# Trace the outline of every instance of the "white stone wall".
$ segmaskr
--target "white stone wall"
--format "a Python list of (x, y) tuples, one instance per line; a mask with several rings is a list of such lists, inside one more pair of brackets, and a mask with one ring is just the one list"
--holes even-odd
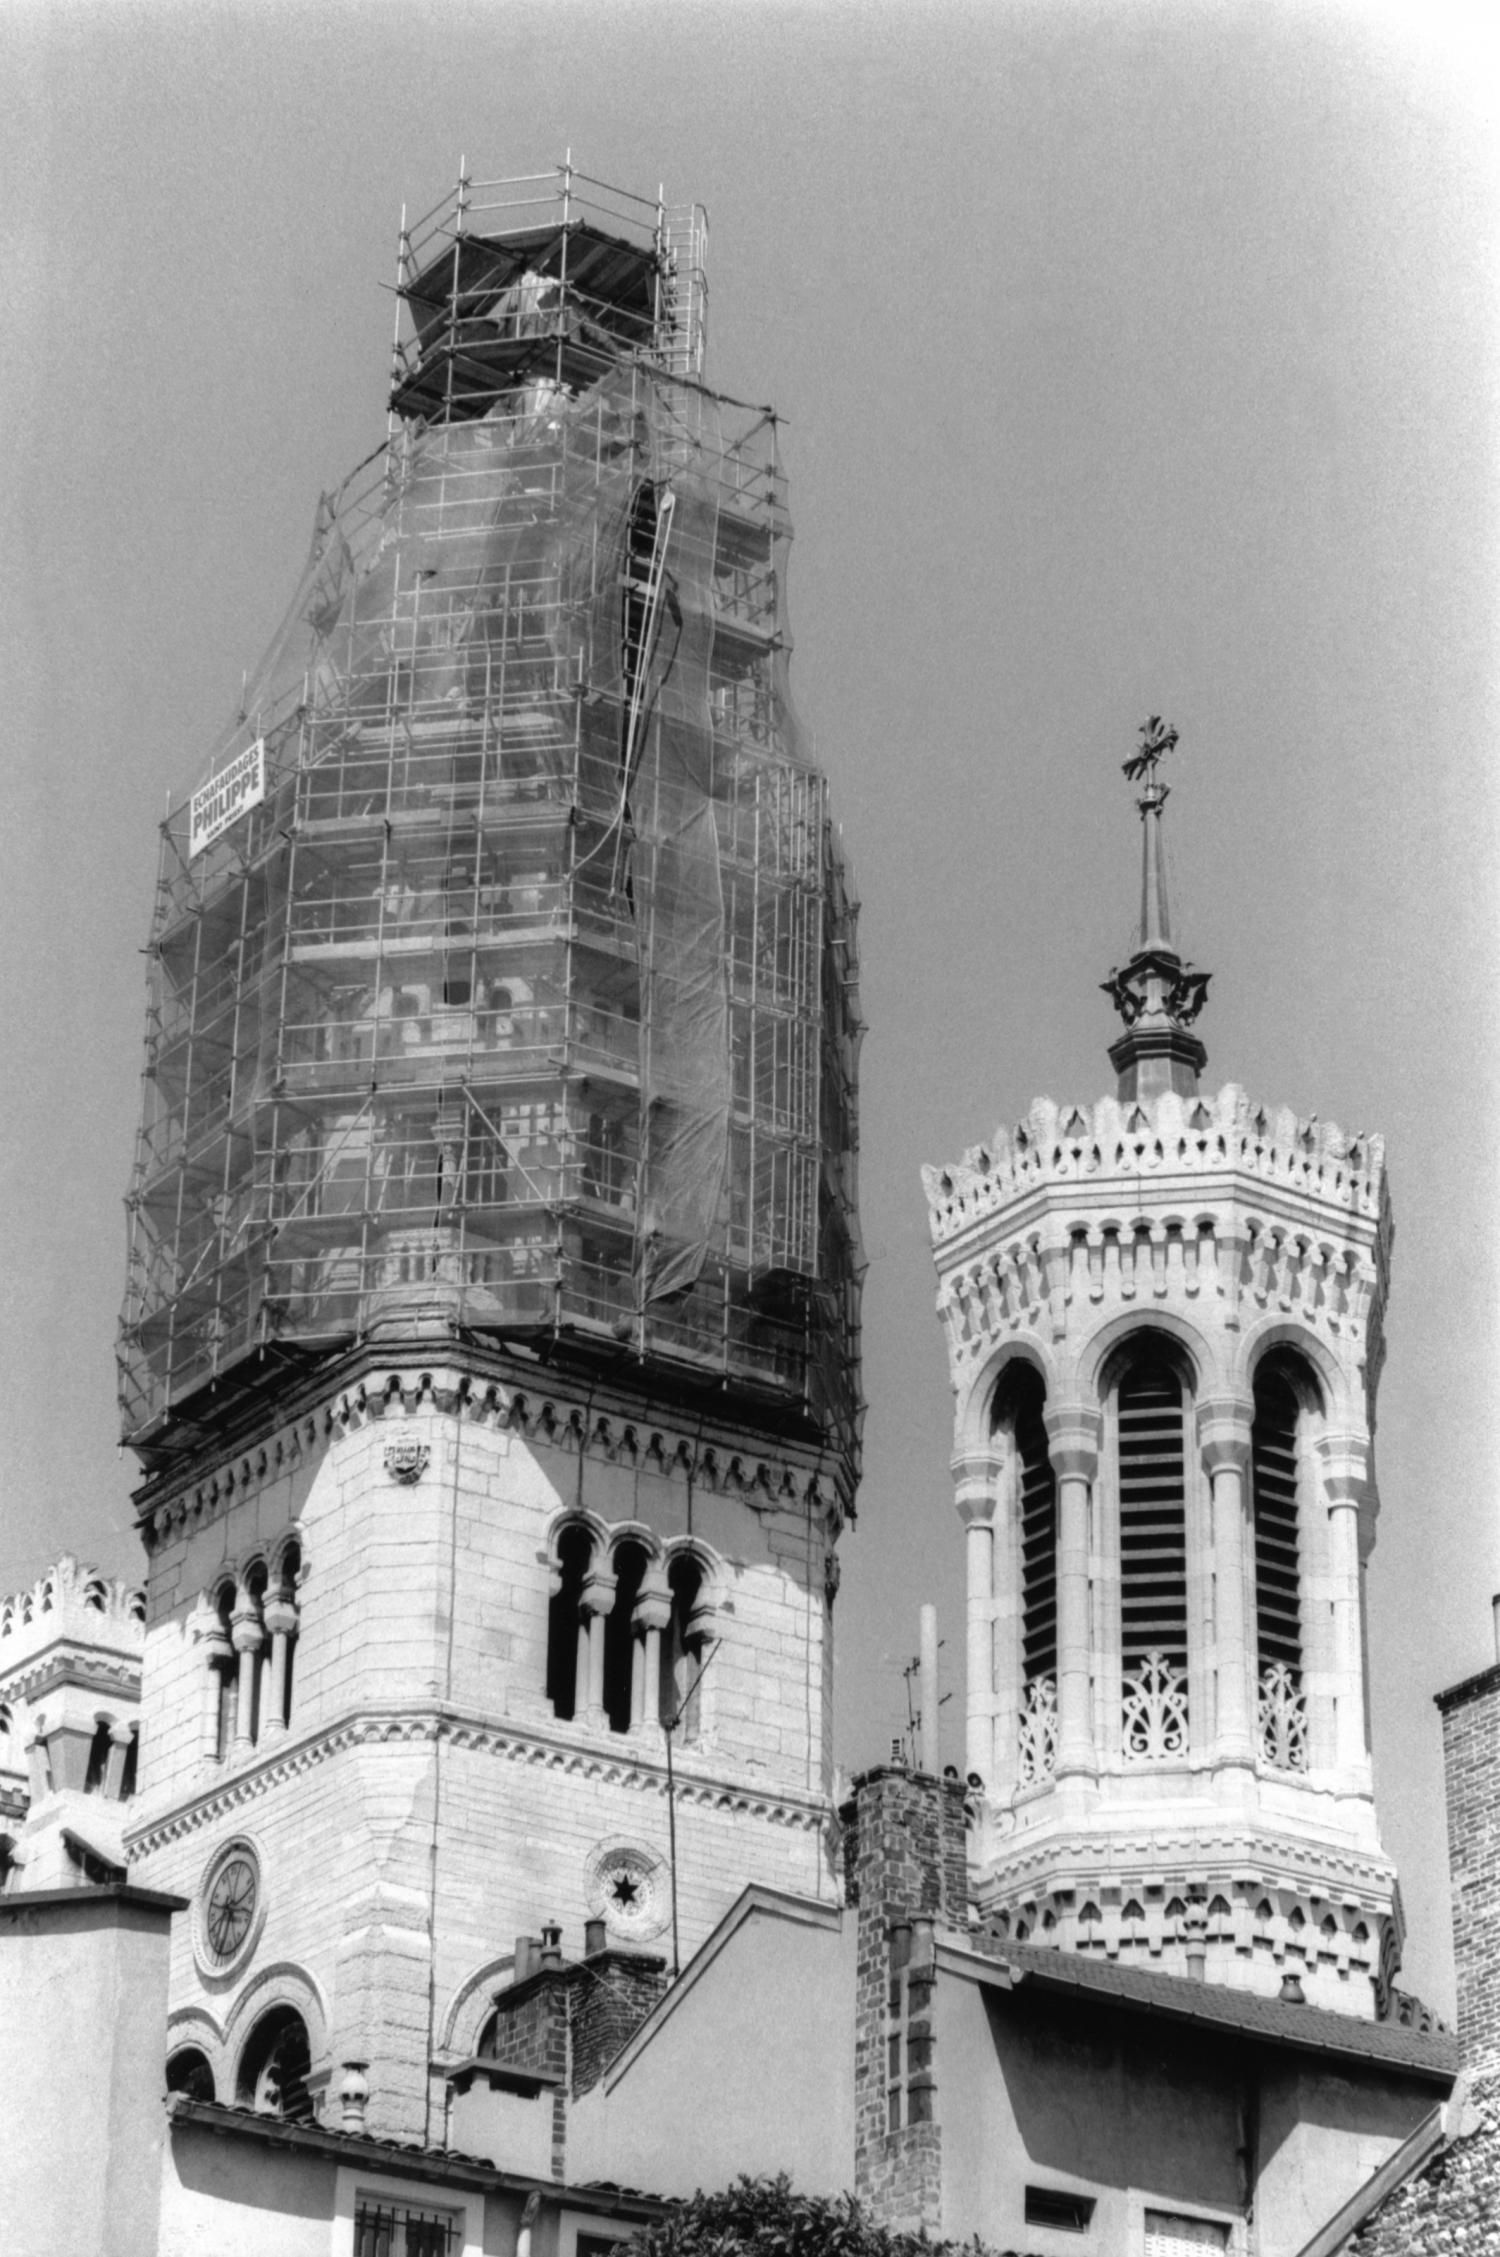
[[(624, 1933), (644, 1947), (671, 1954), (664, 1734), (654, 1725), (624, 1734), (554, 1717), (545, 1689), (552, 1537), (581, 1498), (596, 1529), (626, 1524), (646, 1544), (692, 1539), (713, 1580), (717, 1645), (702, 1684), (699, 1737), (675, 1748), (680, 1938), (685, 1959), (751, 1879), (832, 1900), (828, 1553), (833, 1523), (805, 1468), (661, 1446), (611, 1427), (580, 1450), (559, 1397), (553, 1419), (512, 1416), (506, 1398), (412, 1385), (405, 1395), (348, 1400), (153, 1511), (151, 1614), (145, 1673), (146, 1762), (133, 1831), (133, 1878), (192, 1897), (221, 1845), (243, 1834), (261, 1858), (266, 1919), (249, 1962), (222, 1979), (203, 1967), (193, 1920), (177, 1923), (171, 1989), (178, 2041), (204, 2044), (229, 2099), (233, 2065), (253, 2019), (284, 1997), (307, 2014), (317, 2068), (370, 2059), (371, 2125), (410, 2136), (441, 2136), (428, 2117), (428, 2053), (473, 2045), (493, 1981), (475, 1986), (522, 1934), (556, 1919), (571, 1957), (598, 1902), (597, 1859), (611, 1849), (629, 1853), (651, 1903)], [(220, 1762), (213, 1754), (214, 1687), (201, 1635), (215, 1583), (267, 1554), (294, 1529), (303, 1553), (292, 1711), (286, 1730)], [(391, 1453), (417, 1474), (397, 1479)]]

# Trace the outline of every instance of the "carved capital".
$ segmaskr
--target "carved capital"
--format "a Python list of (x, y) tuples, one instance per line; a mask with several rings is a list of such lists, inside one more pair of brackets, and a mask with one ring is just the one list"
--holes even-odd
[(1043, 1414), (1052, 1465), (1059, 1478), (1073, 1477), (1091, 1481), (1096, 1477), (1103, 1426), (1102, 1414), (1093, 1406), (1064, 1403), (1047, 1407)]
[(586, 1577), (580, 1590), (580, 1607), (582, 1612), (602, 1617), (609, 1615), (613, 1607), (617, 1586), (617, 1579), (614, 1575), (595, 1568)]
[(951, 1462), (955, 1486), (955, 1503), (960, 1518), (966, 1527), (978, 1524), (992, 1524), (995, 1517), (1001, 1460), (992, 1452), (985, 1452), (970, 1456), (955, 1456)]
[(1244, 1474), (1250, 1466), (1253, 1405), (1248, 1399), (1224, 1396), (1206, 1398), (1199, 1403), (1196, 1414), (1198, 1439), (1203, 1467), (1210, 1477), (1222, 1470), (1232, 1469)]
[(633, 1628), (639, 1635), (651, 1631), (663, 1632), (671, 1620), (672, 1594), (665, 1580), (650, 1578), (644, 1582), (635, 1604), (632, 1617)]
[(266, 1602), (263, 1609), (263, 1620), (267, 1632), (272, 1635), (289, 1635), (296, 1630), (298, 1622), (298, 1612), (294, 1603), (288, 1600), (278, 1599)]
[(1370, 1446), (1367, 1436), (1347, 1433), (1331, 1433), (1319, 1437), (1315, 1444), (1325, 1496), (1330, 1506), (1351, 1506), (1357, 1508), (1367, 1503), (1370, 1491)]
[(235, 1653), (257, 1653), (265, 1642), (265, 1635), (258, 1613), (251, 1610), (236, 1609), (231, 1618), (231, 1638)]

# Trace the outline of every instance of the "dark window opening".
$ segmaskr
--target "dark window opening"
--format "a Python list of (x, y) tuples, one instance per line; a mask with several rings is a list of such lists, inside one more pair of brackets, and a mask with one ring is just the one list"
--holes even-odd
[(238, 2102), (261, 2113), (293, 2121), (311, 2121), (315, 2110), (307, 2082), (311, 2067), (308, 2034), (303, 2018), (292, 2008), (274, 2008), (255, 2025), (241, 2059), (237, 2088)]
[(612, 1557), (617, 1586), (611, 1610), (604, 1622), (604, 1705), (610, 1729), (620, 1734), (629, 1730), (638, 1709), (635, 1697), (635, 1680), (642, 1650), (634, 1630), (634, 1614), (647, 1566), (646, 1555), (638, 1544), (622, 1543)]
[(181, 2093), (188, 2098), (212, 2103), (216, 2097), (212, 2068), (206, 2055), (197, 2047), (184, 2047), (173, 2053), (166, 2063), (166, 2088), (169, 2093)]
[(101, 1793), (106, 1779), (112, 1743), (110, 1721), (105, 1719), (98, 1722), (91, 1740), (84, 1785), (85, 1793)]
[(1149, 1346), (1134, 1359), (1118, 1383), (1117, 1408), (1121, 1562), (1122, 1660), (1127, 1674), (1153, 1651), (1181, 1669), (1187, 1662), (1186, 1483), (1183, 1389), (1179, 1375), (1162, 1352)]
[(1017, 1362), (1007, 1372), (996, 1402), (996, 1426), (1009, 1428), (1015, 1452), (1022, 1558), (1022, 1633), (1024, 1681), (1028, 1684), (1055, 1674), (1057, 1662), (1057, 1486), (1049, 1455), (1044, 1422), (1045, 1386), (1033, 1366)]
[(1255, 1379), (1252, 1445), (1258, 1667), (1262, 1670), (1280, 1662), (1299, 1680), (1302, 1663), (1298, 1487), (1299, 1400), (1285, 1372), (1263, 1367)]
[(1095, 2206), (1095, 2198), (1065, 2190), (1027, 2185), (1025, 2192), (1025, 2223), (1067, 2231), (1084, 2231), (1090, 2226)]
[(668, 1567), (668, 1581), (672, 1599), (670, 1620), (661, 1638), (659, 1712), (663, 1725), (680, 1721), (682, 1741), (690, 1742), (697, 1738), (700, 1718), (700, 1702), (697, 1683), (702, 1664), (703, 1638), (701, 1628), (694, 1628), (693, 1617), (701, 1599), (703, 1570), (692, 1557), (679, 1555)]
[(592, 1553), (592, 1542), (585, 1528), (575, 1525), (564, 1529), (558, 1542), (559, 1587), (550, 1600), (549, 1611), (546, 1692), (557, 1718), (570, 1721), (576, 1714), (581, 1618), (581, 1596)]

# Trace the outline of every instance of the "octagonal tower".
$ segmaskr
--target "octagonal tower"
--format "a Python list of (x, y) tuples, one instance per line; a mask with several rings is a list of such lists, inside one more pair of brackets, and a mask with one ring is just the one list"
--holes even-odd
[(1036, 1103), (1023, 1123), (944, 1170), (924, 1170), (956, 1411), (954, 1482), (968, 1547), (967, 1768), (982, 1783), (974, 1881), (980, 1909), (1004, 1933), (1373, 2017), (1392, 2012), (1402, 1929), (1394, 1871), (1377, 1834), (1368, 1738), (1362, 1585), (1379, 1509), (1371, 1457), (1391, 1228), (1381, 1140), (1254, 1104), (1238, 1086), (1199, 1094), (1205, 1050), (1193, 1028), (1208, 986), (1174, 944), (1159, 835), (1166, 792), (1156, 768), (1176, 737), (1153, 721), (1126, 773), (1142, 780), (1142, 905), (1136, 953), (1105, 985), (1126, 1024), (1110, 1052), (1118, 1088), (1089, 1107)]

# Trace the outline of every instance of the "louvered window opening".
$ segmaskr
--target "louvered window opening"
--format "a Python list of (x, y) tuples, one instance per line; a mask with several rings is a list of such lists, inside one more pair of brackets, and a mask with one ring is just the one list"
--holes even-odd
[(1018, 1411), (1014, 1432), (1019, 1476), (1023, 1601), (1023, 1662), (1025, 1683), (1055, 1674), (1057, 1663), (1057, 1490), (1042, 1417), (1042, 1398), (1039, 1390)]
[(1153, 1651), (1183, 1669), (1187, 1659), (1184, 1421), (1181, 1383), (1168, 1365), (1156, 1359), (1136, 1365), (1122, 1378), (1117, 1396), (1122, 1608), (1122, 1660), (1126, 1673)]
[(1256, 1381), (1252, 1442), (1258, 1664), (1261, 1671), (1280, 1662), (1299, 1680), (1302, 1664), (1298, 1491), (1298, 1403), (1294, 1390), (1282, 1376), (1273, 1372)]

